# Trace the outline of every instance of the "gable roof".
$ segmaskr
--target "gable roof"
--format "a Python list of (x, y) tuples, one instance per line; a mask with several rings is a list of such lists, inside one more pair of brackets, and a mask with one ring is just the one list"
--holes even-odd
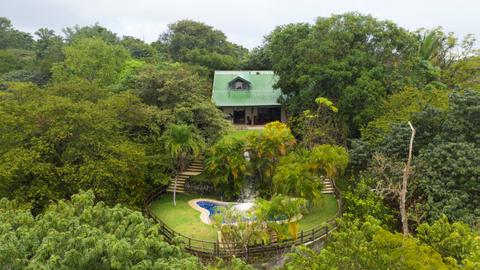
[[(274, 75), (273, 71), (215, 71), (212, 94), (212, 99), (215, 104), (220, 107), (237, 106), (263, 106), (280, 105), (277, 101), (282, 94), (280, 89), (274, 89), (273, 86), (278, 78)], [(249, 82), (250, 86), (248, 90), (237, 90), (229, 88), (229, 83), (239, 77)]]
[(251, 84), (249, 80), (246, 79), (241, 76), (238, 76), (236, 77), (228, 83), (228, 85), (230, 88), (234, 88), (234, 83), (238, 81), (239, 81), (243, 82), (247, 84), (249, 90)]

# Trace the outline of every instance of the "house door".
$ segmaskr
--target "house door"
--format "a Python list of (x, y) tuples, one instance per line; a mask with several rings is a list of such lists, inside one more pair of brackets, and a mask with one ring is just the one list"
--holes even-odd
[(245, 110), (235, 110), (233, 114), (233, 120), (234, 124), (245, 124)]

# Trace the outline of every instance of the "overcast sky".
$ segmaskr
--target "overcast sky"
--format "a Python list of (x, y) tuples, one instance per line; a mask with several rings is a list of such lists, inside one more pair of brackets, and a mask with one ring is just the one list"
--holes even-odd
[(421, 27), (430, 28), (441, 26), (447, 31), (451, 31), (462, 37), (466, 34), (471, 33), (480, 38), (480, 0), (474, 0), (347, 0), (225, 0), (88, 0), (0, 0), (0, 15), (9, 18), (16, 28), (32, 33), (40, 27), (47, 27), (60, 32), (63, 27), (76, 25), (90, 25), (97, 22), (120, 35), (131, 35), (149, 42), (156, 40), (159, 34), (166, 30), (167, 24), (183, 19), (191, 19), (204, 22), (224, 32), (231, 41), (250, 48), (260, 45), (264, 36), (279, 25), (295, 22), (313, 22), (316, 17), (353, 11), (370, 14), (378, 18), (391, 20), (406, 28), (414, 30)]

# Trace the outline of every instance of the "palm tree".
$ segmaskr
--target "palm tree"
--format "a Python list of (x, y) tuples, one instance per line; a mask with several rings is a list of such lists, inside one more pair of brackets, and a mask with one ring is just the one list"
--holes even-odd
[(193, 157), (197, 157), (202, 151), (204, 147), (205, 143), (203, 138), (195, 132), (195, 128), (191, 126), (185, 125), (179, 125), (173, 124), (168, 126), (165, 132), (162, 137), (164, 143), (165, 149), (170, 156), (174, 158), (178, 166), (178, 169), (175, 181), (173, 197), (173, 202), (176, 207), (176, 190), (178, 177), (178, 173), (184, 172), (185, 167), (185, 163), (187, 159)]
[(307, 164), (299, 162), (288, 162), (288, 159), (284, 159), (277, 168), (273, 177), (273, 189), (276, 194), (285, 194), (290, 196), (303, 198), (307, 199), (310, 205), (315, 205), (321, 197), (321, 191), (322, 185), (317, 176), (315, 175), (308, 169)]
[(296, 143), (296, 141), (289, 128), (284, 124), (276, 121), (267, 124), (261, 133), (251, 133), (246, 138), (246, 147), (249, 153), (254, 176), (256, 180), (257, 190), (259, 192), (260, 196), (268, 198), (272, 195), (272, 177), (278, 164), (280, 157), (285, 156)]
[(440, 42), (438, 34), (436, 31), (427, 31), (423, 36), (420, 45), (418, 53), (419, 57), (423, 60), (432, 62), (433, 65), (436, 62), (441, 43)]
[(245, 151), (245, 143), (239, 139), (233, 138), (224, 138), (211, 147), (206, 161), (206, 171), (210, 176), (215, 187), (221, 187), (224, 196), (228, 199), (233, 199), (239, 195), (242, 188), (244, 187), (246, 179), (248, 175), (248, 163), (244, 155)]

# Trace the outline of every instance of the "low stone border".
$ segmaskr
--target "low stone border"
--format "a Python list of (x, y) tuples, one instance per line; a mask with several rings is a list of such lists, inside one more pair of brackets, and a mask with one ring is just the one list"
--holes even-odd
[(208, 210), (199, 206), (197, 203), (197, 202), (201, 201), (205, 201), (210, 202), (221, 205), (228, 205), (228, 202), (225, 202), (212, 199), (204, 199), (201, 198), (197, 199), (193, 199), (188, 202), (189, 206), (196, 210), (200, 212), (200, 218), (202, 222), (208, 225), (212, 224), (212, 222), (210, 218), (210, 214)]

